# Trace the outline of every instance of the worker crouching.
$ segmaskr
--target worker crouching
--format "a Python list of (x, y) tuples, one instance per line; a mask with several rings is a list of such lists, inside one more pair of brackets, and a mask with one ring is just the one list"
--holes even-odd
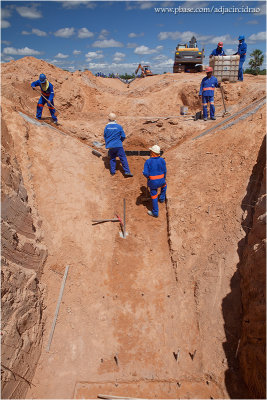
[[(152, 211), (148, 211), (148, 215), (152, 216), (156, 218), (158, 217), (159, 210), (158, 209), (158, 201), (162, 203), (165, 201), (166, 195), (167, 184), (166, 183), (166, 175), (167, 171), (166, 167), (166, 163), (164, 159), (160, 157), (160, 146), (155, 145), (149, 148), (150, 152), (150, 158), (145, 162), (144, 167), (143, 175), (148, 179), (148, 186), (150, 190), (150, 193), (152, 201)], [(158, 198), (158, 193), (157, 193), (159, 188), (161, 188), (160, 193)]]
[(202, 96), (203, 114), (203, 120), (206, 121), (208, 117), (208, 103), (210, 103), (210, 119), (212, 120), (216, 120), (215, 114), (214, 95), (215, 87), (220, 87), (220, 85), (216, 77), (212, 76), (213, 68), (211, 67), (207, 67), (206, 70), (207, 76), (202, 80), (200, 88), (199, 95), (200, 99)]
[(126, 155), (123, 146), (122, 142), (125, 140), (126, 136), (122, 127), (122, 126), (116, 123), (116, 116), (114, 113), (110, 113), (108, 117), (109, 121), (104, 130), (104, 137), (105, 141), (106, 149), (110, 149), (108, 153), (110, 160), (110, 173), (113, 177), (116, 172), (116, 159), (118, 156), (121, 161), (125, 176), (128, 177), (133, 177), (133, 175), (130, 171)]

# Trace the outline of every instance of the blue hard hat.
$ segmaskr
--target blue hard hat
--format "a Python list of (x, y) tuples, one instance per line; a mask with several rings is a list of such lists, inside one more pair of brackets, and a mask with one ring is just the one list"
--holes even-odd
[(44, 83), (46, 80), (46, 76), (44, 74), (40, 74), (39, 79), (41, 83)]
[(240, 35), (238, 39), (239, 40), (244, 40), (245, 38), (245, 36), (244, 35)]

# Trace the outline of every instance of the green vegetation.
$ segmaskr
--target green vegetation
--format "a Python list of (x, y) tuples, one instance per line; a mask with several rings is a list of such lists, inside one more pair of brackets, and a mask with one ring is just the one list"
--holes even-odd
[(126, 80), (135, 78), (135, 74), (134, 73), (130, 75), (131, 74), (126, 73), (122, 75), (119, 75), (120, 78)]
[[(264, 76), (264, 73), (261, 73), (260, 67), (263, 63), (264, 59), (264, 56), (262, 51), (258, 49), (256, 49), (251, 53), (250, 57), (250, 61), (249, 62), (250, 68), (245, 71), (245, 73), (249, 73), (254, 75), (263, 74)], [(251, 72), (248, 72), (249, 71)], [(265, 73), (266, 75), (266, 72)]]

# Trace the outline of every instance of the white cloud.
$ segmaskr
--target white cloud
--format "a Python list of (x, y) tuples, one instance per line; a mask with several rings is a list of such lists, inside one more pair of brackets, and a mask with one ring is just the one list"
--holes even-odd
[(127, 48), (135, 48), (139, 45), (137, 43), (127, 43)]
[(180, 5), (180, 7), (187, 8), (200, 8), (207, 7), (209, 4), (209, 2), (199, 1), (194, 1), (194, 0), (192, 1), (189, 0)]
[(225, 49), (224, 49), (226, 53), (226, 55), (232, 55), (237, 51), (231, 48), (227, 48)]
[(10, 41), (2, 40), (1, 39), (1, 43), (5, 44), (6, 45), (8, 46), (12, 43)]
[(133, 38), (140, 37), (144, 36), (144, 33), (139, 33), (139, 34), (132, 32), (133, 33), (129, 33), (128, 36), (129, 38)]
[(11, 26), (10, 22), (9, 22), (5, 20), (1, 20), (1, 28), (7, 28)]
[(259, 23), (258, 20), (251, 20), (247, 22), (247, 24), (254, 25), (258, 24)]
[(90, 62), (91, 61), (94, 59), (99, 59), (104, 58), (104, 54), (103, 56), (102, 51), (97, 51), (95, 52), (89, 52), (84, 56), (86, 57), (86, 61)]
[(1, 58), (1, 62), (4, 63), (9, 61), (14, 60), (14, 57), (10, 56), (2, 55)]
[(113, 57), (113, 61), (115, 62), (119, 62), (122, 61), (125, 56), (125, 54), (120, 52), (116, 52)]
[(154, 49), (150, 49), (149, 47), (142, 45), (137, 47), (136, 47), (134, 51), (135, 54), (140, 54), (138, 55), (145, 54), (152, 54), (163, 49), (163, 46), (158, 46)]
[(75, 55), (81, 54), (81, 51), (79, 50), (74, 50), (73, 53)]
[(64, 38), (68, 38), (73, 35), (75, 30), (74, 30), (73, 26), (72, 28), (62, 28), (58, 30), (54, 33), (55, 36)]
[(25, 47), (20, 49), (16, 49), (12, 47), (7, 47), (3, 49), (3, 54), (10, 55), (26, 55), (24, 56), (31, 55), (36, 55), (41, 54), (39, 51)]
[(32, 29), (32, 33), (40, 37), (48, 36), (46, 35), (48, 34), (44, 31), (34, 28)]
[(253, 7), (258, 8), (260, 8), (260, 12), (256, 13), (256, 12), (252, 15), (256, 16), (260, 16), (264, 15), (265, 17), (266, 13), (266, 2), (264, 1), (260, 1), (257, 5), (253, 5)]
[(105, 29), (102, 29), (98, 37), (98, 39), (103, 40), (105, 40), (107, 36), (109, 33), (109, 31)]
[(92, 9), (96, 7), (96, 3), (95, 3), (91, 1), (66, 1), (62, 2), (62, 7), (66, 9), (70, 9), (77, 8), (84, 5), (85, 6), (88, 8)]
[(190, 31), (181, 32), (177, 31), (173, 31), (175, 32), (160, 32), (158, 36), (159, 41), (160, 40), (165, 40), (170, 39), (178, 41), (181, 43), (188, 43), (192, 36), (196, 36), (198, 43), (204, 44), (209, 43), (216, 44), (220, 41), (222, 41), (226, 44), (232, 44), (237, 43), (237, 39), (233, 38), (228, 34), (223, 35), (219, 36), (209, 35), (203, 35)]
[(11, 12), (10, 10), (5, 8), (6, 9), (2, 9), (1, 12), (1, 18), (9, 18), (11, 16)]
[(70, 56), (60, 53), (59, 53), (54, 57), (57, 58), (64, 59), (69, 57)]
[(92, 45), (94, 47), (106, 48), (111, 47), (123, 47), (123, 45), (122, 43), (117, 41), (113, 39), (106, 39), (102, 40), (99, 40), (95, 41)]
[(247, 42), (249, 43), (253, 43), (261, 41), (265, 41), (266, 39), (266, 32), (258, 32), (257, 34), (253, 34), (250, 36), (248, 38)]
[(155, 3), (154, 2), (146, 1), (142, 1), (144, 2), (139, 2), (141, 3), (140, 5), (140, 9), (147, 9), (151, 8), (155, 6)]
[(33, 4), (35, 5), (29, 6), (22, 6), (16, 7), (16, 11), (18, 12), (21, 17), (23, 17), (31, 19), (37, 19), (42, 17), (42, 16), (41, 12), (37, 10), (37, 5)]
[(47, 33), (38, 29), (33, 28), (31, 32), (29, 32), (24, 30), (20, 33), (23, 35), (28, 35), (33, 34), (38, 36), (41, 37), (47, 36)]
[(78, 30), (78, 38), (84, 39), (85, 38), (93, 37), (94, 35), (95, 34), (91, 32), (86, 28), (82, 28)]

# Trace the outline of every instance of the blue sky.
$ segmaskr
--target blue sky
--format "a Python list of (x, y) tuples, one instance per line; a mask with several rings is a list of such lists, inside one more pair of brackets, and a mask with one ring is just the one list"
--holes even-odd
[[(201, 1), (54, 1), (1, 1), (1, 61), (6, 62), (30, 55), (71, 71), (88, 69), (94, 72), (133, 73), (139, 63), (150, 64), (153, 73), (172, 72), (175, 48), (178, 42), (186, 43), (194, 33), (200, 48), (204, 47), (206, 56), (203, 63), (208, 64), (208, 56), (219, 40), (224, 42), (224, 48), (229, 55), (237, 51), (239, 34), (244, 34), (248, 45), (248, 54), (245, 66), (247, 66), (251, 52), (256, 48), (261, 49), (266, 57), (266, 1)], [(163, 11), (155, 11), (162, 7)], [(211, 12), (203, 11), (209, 8)]]

